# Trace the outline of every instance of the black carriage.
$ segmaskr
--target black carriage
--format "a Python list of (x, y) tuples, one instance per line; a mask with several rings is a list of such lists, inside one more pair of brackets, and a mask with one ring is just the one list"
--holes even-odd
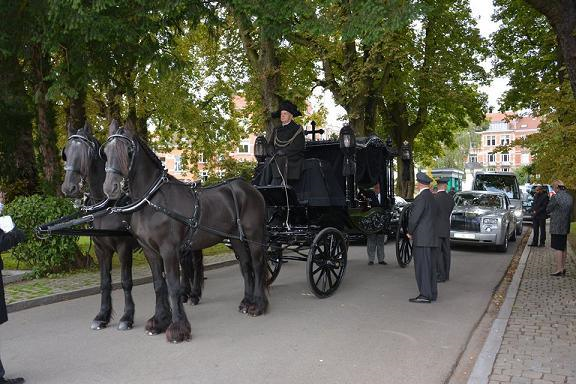
[[(376, 136), (355, 139), (352, 130), (346, 127), (341, 131), (339, 140), (319, 141), (307, 141), (304, 153), (305, 158), (300, 179), (292, 186), (277, 186), (263, 185), (258, 178), (269, 160), (264, 156), (266, 143), (263, 137), (257, 139), (255, 151), (259, 162), (254, 183), (266, 201), (268, 242), (267, 263), (271, 283), (277, 277), (285, 260), (306, 261), (307, 280), (313, 293), (320, 298), (328, 297), (338, 289), (346, 270), (348, 245), (352, 241), (364, 240), (368, 234), (383, 233), (396, 240), (396, 251), (399, 264), (403, 267), (410, 263), (412, 246), (405, 234), (406, 230), (408, 210), (395, 204), (394, 189), (394, 160), (398, 151), (392, 147), (391, 140), (384, 142)], [(375, 183), (380, 183), (381, 205), (373, 208), (360, 198), (362, 190), (372, 187)]]

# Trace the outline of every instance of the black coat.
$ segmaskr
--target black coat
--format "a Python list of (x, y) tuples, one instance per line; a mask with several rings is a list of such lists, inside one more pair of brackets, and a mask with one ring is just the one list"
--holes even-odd
[(438, 206), (433, 194), (429, 189), (425, 189), (420, 192), (411, 205), (408, 226), (408, 233), (412, 235), (413, 239), (413, 245), (417, 247), (437, 247), (439, 244), (439, 239), (436, 225), (437, 227)]
[[(23, 232), (15, 228), (11, 232), (6, 233), (0, 229), (0, 252), (8, 250), (16, 245), (25, 239), (25, 236)], [(0, 253), (0, 324), (4, 323), (8, 320), (7, 315), (7, 311), (4, 292), (3, 281), (1, 276), (1, 272), (3, 269), (3, 262)]]
[[(284, 126), (280, 126), (275, 128), (270, 141), (275, 158), (275, 162), (278, 166), (272, 164), (273, 177), (280, 177), (279, 168), (283, 175), (287, 169), (287, 179), (296, 180), (300, 178), (301, 171), (304, 158), (303, 152), (305, 147), (305, 142), (304, 133), (301, 126), (292, 121)], [(282, 142), (286, 142), (292, 138), (294, 137), (293, 141), (285, 146), (278, 145)]]
[(450, 238), (450, 220), (451, 214), (455, 204), (454, 201), (453, 196), (448, 193), (444, 191), (438, 191), (434, 196), (438, 205), (439, 213), (437, 217), (437, 226), (438, 236), (442, 238)]
[(546, 209), (548, 205), (549, 201), (549, 195), (545, 192), (541, 192), (536, 194), (535, 193), (532, 208), (532, 215), (534, 219), (545, 219), (547, 216)]

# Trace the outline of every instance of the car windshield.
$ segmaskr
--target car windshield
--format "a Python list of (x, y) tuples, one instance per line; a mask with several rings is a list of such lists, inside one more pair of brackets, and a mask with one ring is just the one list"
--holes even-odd
[(489, 207), (502, 208), (502, 200), (500, 196), (494, 195), (483, 194), (467, 193), (464, 193), (455, 195), (455, 206), (468, 206)]
[(493, 192), (504, 192), (509, 198), (516, 199), (520, 199), (521, 196), (515, 175), (489, 174), (477, 174), (474, 183), (474, 190), (481, 190)]

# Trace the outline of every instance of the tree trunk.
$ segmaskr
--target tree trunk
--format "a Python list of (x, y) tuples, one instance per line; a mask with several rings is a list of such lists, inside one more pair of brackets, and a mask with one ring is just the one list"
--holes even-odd
[(68, 112), (68, 120), (72, 125), (75, 130), (83, 127), (86, 121), (86, 111), (85, 107), (86, 95), (86, 89), (82, 89), (78, 90), (78, 94), (76, 98), (70, 99), (69, 103)]
[(560, 47), (569, 77), (572, 91), (576, 99), (576, 3), (572, 0), (558, 0), (554, 1), (546, 0), (526, 0), (527, 3), (545, 16), (556, 33)]
[(32, 63), (36, 92), (35, 98), (37, 115), (37, 119), (40, 159), (44, 177), (49, 193), (57, 195), (61, 193), (59, 185), (61, 178), (61, 169), (56, 146), (57, 138), (55, 130), (55, 113), (53, 105), (47, 98), (47, 92), (49, 85), (45, 79), (50, 67), (49, 57), (43, 54), (40, 46), (36, 45), (32, 47)]
[(0, 177), (13, 189), (12, 194), (32, 194), (38, 191), (36, 166), (32, 131), (33, 111), (31, 107), (32, 103), (26, 91), (25, 79), (21, 64), (15, 56), (6, 56), (0, 63), (0, 152), (2, 173)]

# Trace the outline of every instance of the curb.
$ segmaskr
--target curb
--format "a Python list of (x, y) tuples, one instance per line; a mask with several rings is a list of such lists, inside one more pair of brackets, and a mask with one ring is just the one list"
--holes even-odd
[[(100, 293), (100, 287), (98, 286), (89, 287), (80, 289), (27, 300), (12, 303), (7, 305), (7, 312), (11, 313), (35, 307), (74, 299), (94, 295)], [(216, 269), (236, 264), (238, 263), (236, 259), (208, 264), (204, 266), (204, 271), (209, 270)], [(150, 275), (133, 279), (133, 286), (147, 284), (152, 282), (152, 276)], [(121, 289), (121, 282), (112, 283), (112, 290)]]
[(520, 285), (530, 251), (530, 247), (525, 246), (512, 280), (507, 290), (506, 296), (496, 318), (494, 320), (488, 336), (480, 353), (477, 358), (476, 362), (467, 382), (467, 384), (487, 384), (489, 381), (489, 377), (492, 372), (495, 360), (501, 346), (504, 333), (506, 329)]

